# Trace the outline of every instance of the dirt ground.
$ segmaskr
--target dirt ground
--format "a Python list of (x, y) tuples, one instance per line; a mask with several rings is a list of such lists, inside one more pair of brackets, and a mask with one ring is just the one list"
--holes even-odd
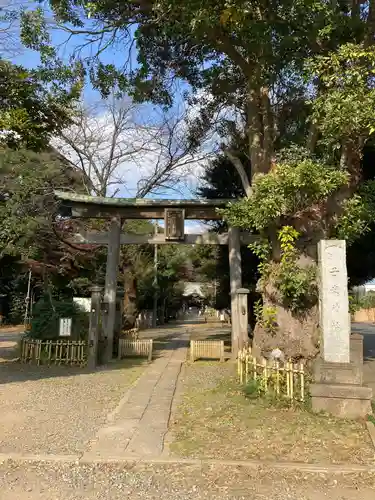
[(137, 380), (146, 365), (134, 360), (117, 362), (107, 368), (90, 371), (86, 368), (59, 366), (40, 366), (22, 365), (18, 362), (6, 361), (0, 362), (0, 390), (1, 412), (0, 439), (0, 453), (49, 453), (66, 454), (82, 452), (90, 439), (94, 437), (97, 431), (105, 421), (107, 414), (115, 408), (130, 386)]
[[(14, 363), (16, 334), (0, 333), (0, 399), (2, 406), (0, 431), (0, 500), (118, 500), (128, 499), (199, 500), (203, 499), (296, 500), (373, 500), (375, 496), (375, 473), (310, 473), (278, 469), (271, 466), (245, 467), (238, 465), (203, 465), (143, 463), (83, 463), (79, 461), (82, 451), (129, 386), (135, 382), (145, 368), (131, 360), (114, 364), (109, 368), (90, 372), (85, 369), (62, 367), (35, 367)], [(221, 459), (252, 459), (325, 463), (375, 464), (374, 451), (362, 424), (314, 416), (306, 411), (274, 408), (246, 400), (232, 381), (225, 382), (226, 377), (235, 371), (230, 363), (221, 364), (197, 362), (183, 370), (170, 423), (169, 441), (173, 455)], [(1, 454), (13, 453), (50, 454), (49, 461), (11, 461)], [(155, 333), (155, 338), (162, 346), (180, 329), (172, 324), (168, 331)], [(212, 336), (218, 334), (207, 324), (206, 331), (188, 327), (192, 335)], [(76, 459), (69, 461), (68, 454), (78, 454)], [(219, 334), (226, 336), (224, 328)]]
[(18, 464), (9, 462), (0, 465), (0, 500), (121, 500), (125, 499), (138, 500), (191, 500), (212, 499), (227, 500), (231, 499), (266, 500), (320, 500), (324, 499), (337, 500), (374, 500), (375, 480), (374, 475), (364, 474), (352, 474), (331, 476), (327, 474), (306, 474), (298, 472), (277, 471), (270, 468), (251, 469), (240, 467), (206, 466), (202, 468), (190, 465), (126, 464), (115, 464), (79, 465), (72, 463), (30, 463)]

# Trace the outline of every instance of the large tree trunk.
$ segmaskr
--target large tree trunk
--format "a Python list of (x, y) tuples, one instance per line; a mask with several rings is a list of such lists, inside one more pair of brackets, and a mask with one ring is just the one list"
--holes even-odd
[[(280, 349), (288, 360), (290, 358), (294, 360), (305, 359), (309, 360), (315, 358), (319, 351), (319, 341), (320, 337), (319, 328), (319, 317), (318, 300), (314, 301), (311, 306), (301, 312), (293, 313), (283, 302), (281, 294), (275, 285), (274, 278), (271, 276), (263, 287), (258, 282), (258, 291), (262, 294), (263, 304), (263, 309), (266, 313), (266, 321), (258, 321), (254, 330), (253, 345), (256, 352), (266, 356), (274, 349)], [(309, 255), (302, 254), (298, 262), (299, 267), (306, 268), (316, 264), (317, 245), (311, 245)], [(279, 266), (279, 257), (276, 244), (274, 250), (274, 266)], [(267, 312), (271, 312), (271, 317), (275, 321), (269, 321), (270, 315), (267, 322)], [(311, 283), (312, 287), (317, 284)]]
[(287, 309), (280, 305), (266, 300), (264, 306), (274, 306), (276, 310), (276, 328), (275, 332), (271, 332), (264, 327), (262, 323), (257, 322), (254, 331), (253, 344), (255, 352), (260, 353), (266, 356), (274, 349), (280, 349), (284, 354), (286, 358), (295, 360), (302, 359), (311, 359), (315, 358), (319, 350), (319, 314), (317, 305), (310, 309), (302, 316), (295, 316)]
[(273, 126), (273, 116), (269, 96), (269, 92), (268, 87), (254, 88), (250, 82), (249, 87), (247, 106), (247, 129), (249, 141), (249, 155), (251, 163), (251, 177), (259, 173), (264, 174), (268, 173), (271, 167), (273, 158), (274, 135)]

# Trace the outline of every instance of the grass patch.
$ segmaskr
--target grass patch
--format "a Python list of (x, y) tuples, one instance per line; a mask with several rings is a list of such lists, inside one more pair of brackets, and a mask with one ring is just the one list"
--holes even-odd
[(171, 429), (173, 440), (170, 447), (172, 454), (185, 457), (240, 460), (251, 459), (321, 463), (370, 463), (374, 461), (374, 452), (364, 423), (338, 419), (324, 415), (315, 415), (303, 408), (281, 404), (274, 406), (269, 400), (248, 398), (244, 394), (242, 388), (238, 385), (234, 376), (234, 366), (228, 363), (220, 366), (216, 363), (199, 362), (187, 366), (182, 382), (183, 386), (183, 393), (177, 413), (172, 420)]

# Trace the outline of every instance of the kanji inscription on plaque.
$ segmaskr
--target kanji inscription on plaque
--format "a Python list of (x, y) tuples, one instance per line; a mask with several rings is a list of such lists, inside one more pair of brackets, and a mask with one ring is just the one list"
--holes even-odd
[(320, 295), (319, 299), (321, 322), (323, 359), (328, 362), (350, 363), (350, 323), (348, 305), (347, 270), (346, 269), (346, 248), (345, 241), (341, 240), (320, 240), (319, 247)]
[(184, 228), (184, 220), (185, 216), (184, 209), (172, 208), (174, 209), (165, 209), (165, 240), (171, 240), (182, 241), (185, 239)]

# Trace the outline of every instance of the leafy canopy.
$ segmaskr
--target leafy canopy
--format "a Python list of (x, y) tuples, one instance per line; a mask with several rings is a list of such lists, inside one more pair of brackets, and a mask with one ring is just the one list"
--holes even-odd
[[(335, 2), (322, 2), (318, 0), (276, 0), (272, 2), (233, 0), (186, 1), (178, 0), (125, 0), (121, 2), (110, 0), (87, 1), (83, 0), (50, 0), (50, 5), (57, 21), (64, 25), (64, 29), (71, 35), (83, 34), (94, 49), (89, 59), (77, 50), (75, 56), (81, 59), (96, 86), (106, 93), (115, 80), (123, 90), (132, 92), (136, 97), (149, 99), (166, 104), (172, 103), (174, 90), (171, 82), (176, 76), (186, 81), (195, 89), (204, 89), (221, 102), (239, 103), (251, 80), (255, 85), (264, 82), (271, 85), (280, 83), (280, 78), (292, 64), (294, 73), (302, 68), (303, 59), (344, 36), (353, 38), (363, 27), (361, 23), (353, 23), (352, 17), (343, 15), (343, 7)], [(56, 51), (52, 48), (43, 15), (30, 13), (24, 17), (22, 34), (24, 43), (31, 47), (40, 49), (46, 61), (56, 57)], [(122, 46), (125, 51), (134, 37), (138, 56), (138, 68), (105, 63), (101, 56), (107, 48)]]
[(284, 163), (278, 164), (268, 175), (259, 175), (254, 180), (252, 198), (241, 200), (237, 203), (231, 205), (222, 212), (231, 224), (258, 232), (264, 231), (270, 226), (280, 227), (311, 212), (315, 205), (326, 202), (330, 196), (348, 183), (348, 174), (344, 171), (336, 170), (314, 161), (307, 159), (297, 164)]
[(352, 138), (354, 136), (366, 138), (375, 132), (375, 46), (366, 47), (362, 45), (346, 44), (339, 47), (337, 51), (333, 52), (326, 56), (318, 56), (307, 62), (306, 66), (310, 78), (319, 79), (320, 84), (323, 89), (312, 102), (312, 120), (317, 123), (326, 141), (338, 146), (343, 140)]
[(25, 150), (2, 149), (0, 156), (0, 256), (7, 254), (28, 257), (36, 257), (42, 248), (48, 249), (54, 239), (52, 229), (57, 208), (53, 193), (54, 189), (64, 188), (68, 189), (75, 185), (78, 189), (80, 185), (79, 181), (66, 166), (59, 160), (48, 153), (37, 153)]
[(62, 85), (52, 84), (46, 85), (37, 71), (28, 71), (22, 67), (0, 59), (0, 143), (12, 148), (24, 148), (37, 151), (46, 149), (52, 135), (57, 133), (69, 123), (72, 115), (74, 101), (79, 92), (79, 86), (66, 90)]

